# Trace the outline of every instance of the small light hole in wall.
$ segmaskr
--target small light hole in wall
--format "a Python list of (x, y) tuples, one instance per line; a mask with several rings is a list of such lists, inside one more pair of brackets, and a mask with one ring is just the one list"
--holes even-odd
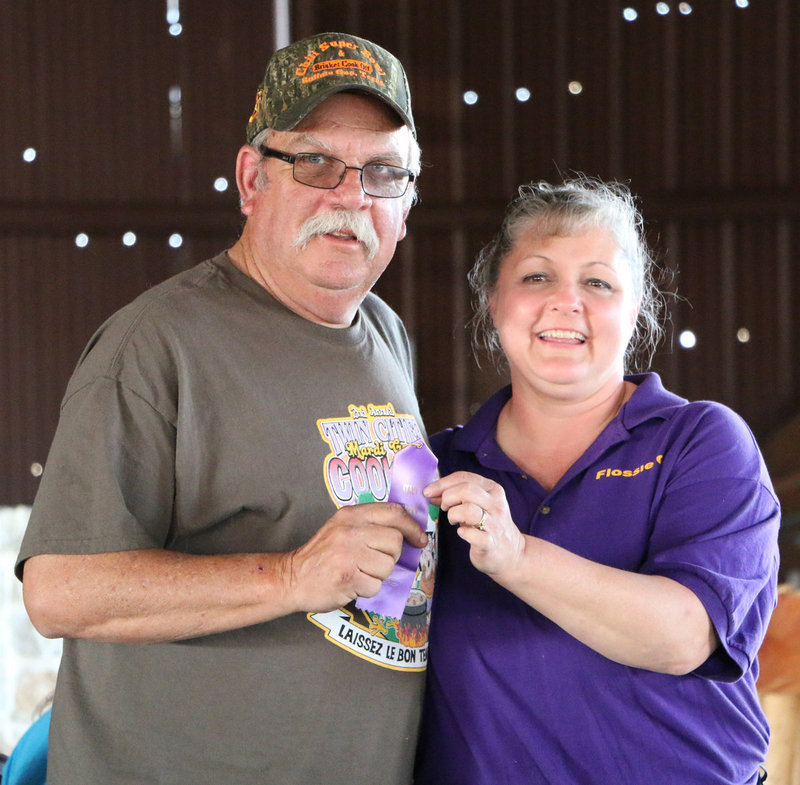
[(168, 24), (173, 24), (179, 22), (180, 18), (180, 5), (179, 0), (167, 0), (166, 5), (166, 20)]
[(182, 147), (182, 90), (180, 85), (175, 84), (169, 87), (168, 93), (170, 124), (170, 134), (172, 149), (174, 154), (180, 154)]
[(168, 243), (170, 247), (176, 249), (181, 247), (183, 243), (183, 236), (179, 233), (172, 233), (168, 239)]
[(43, 465), (38, 462), (34, 462), (31, 464), (30, 471), (31, 475), (35, 477), (40, 477), (43, 473)]
[(214, 189), (219, 192), (225, 192), (228, 188), (229, 184), (227, 178), (220, 176), (215, 179), (213, 185)]
[(83, 232), (79, 232), (76, 236), (74, 241), (76, 246), (80, 248), (85, 248), (89, 243), (89, 235)]
[(463, 93), (463, 101), (468, 105), (473, 105), (477, 103), (479, 98), (477, 92), (469, 90)]
[(574, 80), (569, 83), (568, 88), (569, 92), (574, 95), (580, 94), (583, 90), (583, 86), (581, 82), (576, 80)]
[(670, 10), (670, 6), (665, 2), (658, 2), (656, 5), (656, 12), (660, 15), (665, 15), (669, 14)]
[(680, 2), (678, 8), (679, 12), (683, 15), (688, 15), (692, 13), (693, 9), (690, 3), (686, 2)]
[(23, 160), (27, 163), (32, 163), (36, 159), (37, 155), (36, 149), (32, 147), (28, 147), (23, 151), (22, 156)]
[(742, 8), (747, 8), (749, 5), (749, 0), (735, 0), (735, 3), (737, 7)]
[(626, 7), (622, 13), (624, 19), (629, 22), (634, 21), (638, 18), (638, 13), (635, 8), (630, 7)]
[(167, 0), (166, 9), (166, 22), (167, 20), (169, 34), (176, 37), (182, 34), (182, 26), (180, 23), (180, 11), (179, 0)]
[(742, 327), (737, 330), (736, 337), (739, 342), (743, 344), (749, 342), (751, 338), (751, 334), (749, 329), (745, 327)]
[(169, 106), (169, 111), (171, 120), (180, 120), (182, 116), (182, 91), (180, 85), (171, 85), (168, 92)]
[(124, 245), (130, 247), (136, 244), (137, 238), (136, 234), (132, 231), (128, 231), (123, 234), (122, 241)]
[(697, 342), (697, 338), (694, 332), (690, 330), (683, 330), (680, 334), (678, 339), (680, 346), (686, 349), (690, 349), (695, 347)]
[(525, 87), (520, 87), (516, 89), (515, 94), (516, 100), (520, 102), (526, 102), (531, 98), (531, 93), (529, 89)]

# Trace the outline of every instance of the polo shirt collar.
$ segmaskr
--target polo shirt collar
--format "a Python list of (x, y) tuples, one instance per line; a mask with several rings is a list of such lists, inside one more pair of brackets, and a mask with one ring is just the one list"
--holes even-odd
[[(650, 373), (626, 375), (624, 379), (636, 385), (637, 389), (623, 407), (619, 414), (597, 439), (587, 452), (603, 451), (613, 444), (626, 440), (633, 429), (650, 419), (668, 419), (676, 408), (685, 405), (687, 401), (665, 389), (658, 374)], [(507, 471), (519, 471), (514, 463), (502, 452), (495, 438), (497, 421), (501, 411), (511, 396), (511, 384), (496, 391), (480, 408), (476, 413), (453, 437), (452, 447), (457, 450), (475, 454), (482, 465), (492, 468)]]

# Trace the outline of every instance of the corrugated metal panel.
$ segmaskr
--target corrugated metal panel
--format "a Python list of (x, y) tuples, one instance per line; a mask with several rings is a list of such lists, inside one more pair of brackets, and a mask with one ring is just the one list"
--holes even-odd
[[(0, 91), (0, 365), (5, 369), (0, 397), (0, 503), (31, 502), (37, 483), (30, 466), (45, 461), (65, 383), (87, 338), (110, 313), (149, 286), (231, 244), (240, 224), (234, 192), (217, 192), (212, 185), (219, 175), (233, 181), (234, 161), (271, 46), (271, 10), (268, 3), (241, 0), (230, 13), (218, 15), (217, 3), (184, 3), (183, 36), (169, 35), (164, 1), (131, 4), (100, 0), (79, 6), (33, 3), (4, 4), (0, 11), (1, 72)], [(179, 249), (170, 248), (167, 238), (177, 231), (185, 240)], [(125, 231), (134, 231), (138, 239), (132, 248), (122, 244)], [(36, 159), (27, 164), (21, 155), (28, 146), (37, 149)], [(79, 232), (88, 234), (88, 246), (79, 248), (74, 241)]]
[[(375, 40), (401, 55), (409, 73), (426, 167), (420, 182), (422, 201), (411, 213), (408, 236), (378, 289), (405, 317), (415, 342), (423, 410), (431, 431), (460, 420), (500, 381), (491, 370), (475, 368), (464, 329), (470, 306), (464, 277), (477, 250), (492, 236), (517, 183), (576, 170), (630, 181), (667, 264), (679, 271), (671, 345), (666, 345), (655, 363), (671, 387), (690, 397), (717, 398), (739, 410), (760, 435), (770, 432), (795, 409), (800, 383), (792, 350), (800, 337), (797, 317), (800, 198), (799, 186), (800, 110), (794, 76), (800, 69), (800, 7), (788, 0), (737, 8), (732, 0), (695, 1), (692, 14), (657, 14), (654, 3), (639, 4), (636, 21), (624, 21), (621, 3), (568, 0), (532, 3), (528, 0), (399, 0), (386, 6), (358, 0), (296, 0), (292, 5), (292, 36), (346, 29)], [(162, 0), (127, 3), (99, 0), (90, 4), (6, 3), (0, 9), (0, 363), (6, 371), (0, 397), (0, 502), (30, 501), (36, 484), (28, 468), (47, 451), (63, 386), (84, 341), (105, 315), (146, 286), (225, 247), (239, 227), (235, 194), (213, 190), (215, 177), (233, 178), (233, 163), (266, 61), (273, 48), (271, 4), (262, 0), (183, 0), (181, 37), (169, 36)], [(699, 337), (695, 350), (680, 349), (676, 335), (691, 327)], [(184, 246), (174, 251), (165, 242), (172, 231), (184, 234)], [(133, 249), (120, 244), (127, 228), (140, 235)], [(82, 230), (92, 238), (86, 249), (76, 248), (73, 237)], [(30, 145), (39, 151), (34, 163), (24, 163), (21, 152)], [(742, 326), (751, 332), (747, 344), (735, 337)], [(479, 97), (471, 106), (462, 99), (468, 89)], [(517, 100), (517, 88), (529, 90), (529, 100)]]

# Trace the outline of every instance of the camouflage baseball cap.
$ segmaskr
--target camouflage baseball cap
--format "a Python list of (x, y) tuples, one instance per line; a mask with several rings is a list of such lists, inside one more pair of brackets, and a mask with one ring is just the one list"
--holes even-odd
[(395, 110), (416, 137), (407, 78), (400, 61), (385, 49), (365, 39), (342, 33), (322, 33), (294, 43), (275, 52), (268, 64), (264, 78), (258, 90), (254, 109), (247, 125), (247, 139), (250, 143), (256, 135), (266, 128), (282, 131), (291, 130), (317, 105), (334, 93), (346, 91), (362, 91), (378, 97)]

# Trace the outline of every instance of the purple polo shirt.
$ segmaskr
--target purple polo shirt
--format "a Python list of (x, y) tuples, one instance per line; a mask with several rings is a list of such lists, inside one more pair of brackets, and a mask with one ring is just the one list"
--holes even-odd
[(477, 472), (503, 485), (518, 528), (589, 559), (626, 570), (668, 576), (690, 588), (701, 599), (719, 635), (721, 646), (698, 670), (686, 676), (665, 675), (614, 663), (575, 639), (470, 565), (467, 545), (445, 521), (441, 522), (436, 594), (431, 623), (427, 696), (415, 785), (609, 785), (742, 785), (754, 783), (768, 746), (768, 726), (756, 696), (757, 652), (776, 601), (779, 507), (755, 439), (741, 418), (719, 403), (686, 401), (665, 390), (656, 374), (626, 377), (639, 387), (615, 418), (549, 493), (519, 469), (495, 442), (496, 419), (511, 393), (507, 387), (490, 398), (466, 426), (436, 434), (431, 440), (443, 475), (459, 470)]

